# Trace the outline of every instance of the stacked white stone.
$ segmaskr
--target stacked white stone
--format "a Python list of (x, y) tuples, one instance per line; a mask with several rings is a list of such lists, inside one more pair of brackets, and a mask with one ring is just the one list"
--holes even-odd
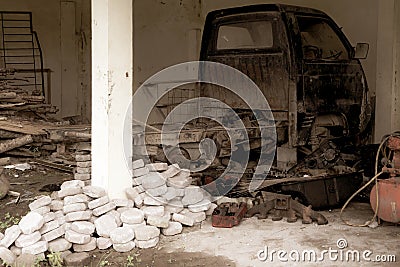
[(75, 156), (76, 164), (77, 166), (74, 171), (74, 179), (79, 180), (85, 181), (85, 184), (88, 185), (90, 181), (91, 175), (91, 156), (90, 151), (78, 151), (76, 155)]
[[(156, 163), (145, 165), (142, 159), (134, 162), (133, 178), (134, 186), (125, 190), (127, 199), (109, 199), (104, 189), (93, 186), (85, 186), (85, 181), (78, 179), (64, 182), (61, 186), (61, 190), (53, 193), (49, 196), (42, 196), (38, 198), (29, 205), (31, 211), (21, 219), (20, 223), (7, 229), (4, 234), (0, 234), (0, 259), (9, 264), (13, 264), (17, 258), (24, 254), (31, 254), (43, 257), (46, 251), (60, 252), (64, 257), (69, 257), (72, 252), (83, 253), (97, 249), (107, 249), (111, 247), (118, 252), (126, 252), (131, 250), (135, 247), (148, 248), (156, 246), (159, 241), (160, 233), (167, 236), (174, 235), (181, 233), (184, 226), (191, 226), (206, 219), (206, 213), (210, 215), (215, 206), (210, 200), (210, 196), (199, 187), (190, 185), (192, 180), (188, 170), (181, 169), (176, 164), (168, 166), (164, 163)], [(80, 155), (77, 159), (84, 161), (82, 157), (88, 162), (91, 155)]]

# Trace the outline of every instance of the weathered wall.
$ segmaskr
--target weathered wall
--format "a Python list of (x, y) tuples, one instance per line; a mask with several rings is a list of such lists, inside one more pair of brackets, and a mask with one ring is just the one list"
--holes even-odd
[[(90, 0), (76, 0), (72, 1), (56, 0), (16, 0), (12, 1), (6, 0), (0, 0), (0, 9), (4, 11), (28, 11), (32, 12), (34, 30), (38, 33), (39, 40), (43, 51), (44, 67), (51, 69), (51, 103), (60, 109), (58, 116), (60, 117), (80, 115), (90, 118), (90, 26)], [(69, 6), (69, 9), (64, 9), (65, 6)]]

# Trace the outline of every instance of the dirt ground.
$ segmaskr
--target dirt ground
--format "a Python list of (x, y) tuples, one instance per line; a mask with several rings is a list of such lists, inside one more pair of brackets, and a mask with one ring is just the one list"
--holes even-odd
[[(231, 229), (213, 228), (209, 217), (203, 224), (189, 228), (185, 228), (182, 234), (171, 237), (162, 236), (156, 248), (150, 249), (135, 249), (128, 253), (118, 253), (112, 250), (91, 252), (91, 266), (266, 266), (270, 265), (277, 266), (289, 265), (316, 266), (322, 263), (326, 266), (399, 266), (400, 256), (400, 227), (387, 223), (375, 228), (364, 227), (364, 228), (351, 227), (343, 224), (339, 217), (339, 209), (321, 212), (327, 217), (329, 224), (321, 226), (314, 224), (304, 225), (300, 221), (290, 224), (283, 220), (274, 222), (270, 218), (259, 220), (255, 217), (243, 220), (240, 225)], [(17, 218), (27, 213), (29, 204), (37, 195), (48, 194), (64, 181), (72, 178), (71, 174), (60, 172), (39, 166), (33, 165), (34, 169), (25, 171), (5, 170), (4, 173), (10, 178), (11, 190), (21, 193), (20, 201), (15, 205), (16, 197), (8, 196), (0, 202), (0, 232), (4, 232), (4, 217)], [(372, 256), (380, 255), (395, 256), (396, 262), (371, 262), (361, 259), (361, 261), (346, 261), (338, 259), (334, 260), (326, 257), (321, 262), (309, 261), (289, 261), (283, 262), (276, 258), (272, 259), (260, 260), (260, 251), (267, 248), (269, 253), (273, 250), (283, 250), (289, 252), (293, 250), (314, 250), (319, 253), (324, 250), (333, 249), (338, 250), (337, 243), (338, 239), (344, 239), (347, 243), (347, 247), (341, 250), (357, 250), (361, 252), (369, 249), (373, 252)], [(349, 219), (354, 223), (363, 223), (372, 217), (372, 211), (368, 203), (354, 203), (345, 211), (345, 217)]]

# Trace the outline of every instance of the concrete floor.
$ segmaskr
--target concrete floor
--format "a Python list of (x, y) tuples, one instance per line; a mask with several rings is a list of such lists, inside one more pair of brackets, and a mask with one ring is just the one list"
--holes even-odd
[[(315, 266), (323, 264), (325, 266), (400, 266), (400, 226), (387, 223), (375, 228), (365, 227), (353, 227), (345, 225), (339, 218), (340, 209), (336, 210), (322, 212), (330, 223), (320, 226), (316, 224), (303, 225), (300, 221), (290, 224), (285, 221), (274, 222), (270, 218), (259, 220), (255, 217), (243, 220), (240, 225), (230, 229), (216, 228), (212, 227), (210, 217), (198, 227), (188, 228), (181, 235), (163, 238), (159, 247), (166, 251), (200, 252), (215, 256), (223, 256), (235, 262), (237, 266), (281, 266), (285, 265), (296, 266)], [(361, 203), (350, 204), (343, 215), (353, 223), (363, 223), (371, 218), (373, 214), (369, 204)], [(369, 262), (363, 259), (364, 250), (370, 250), (372, 254), (366, 254), (367, 258), (374, 259), (376, 255), (395, 255), (397, 262), (393, 263)], [(257, 253), (267, 247), (270, 256), (272, 251), (284, 250), (288, 253), (282, 256), (287, 262), (280, 261), (275, 252), (272, 262), (270, 257), (265, 261), (258, 260)], [(301, 261), (302, 254), (304, 250), (313, 250), (320, 259), (322, 251), (331, 249), (331, 261), (329, 252), (325, 253), (322, 261), (309, 261), (306, 254), (306, 261)], [(350, 251), (358, 250), (360, 257), (360, 261), (353, 261)], [(345, 239), (347, 247), (341, 250), (337, 246), (338, 239)], [(297, 252), (300, 256), (300, 261), (292, 261), (297, 257)], [(349, 254), (350, 262), (345, 260)], [(336, 253), (332, 250), (342, 251)], [(341, 260), (340, 255), (343, 255)]]

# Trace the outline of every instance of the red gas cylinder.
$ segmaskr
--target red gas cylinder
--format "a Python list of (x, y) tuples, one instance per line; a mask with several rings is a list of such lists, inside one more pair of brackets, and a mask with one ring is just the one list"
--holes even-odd
[[(396, 223), (400, 223), (400, 177), (397, 177), (378, 181), (378, 195), (379, 203), (377, 216), (383, 220), (389, 222)], [(375, 213), (376, 207), (376, 184), (372, 189), (370, 195), (370, 204)]]

